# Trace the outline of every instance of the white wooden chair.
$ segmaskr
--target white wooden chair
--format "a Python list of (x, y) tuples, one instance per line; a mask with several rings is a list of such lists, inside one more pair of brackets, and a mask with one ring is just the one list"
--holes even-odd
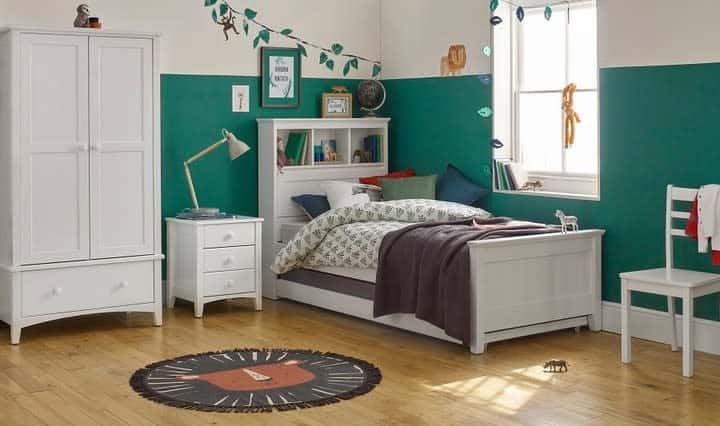
[(683, 376), (692, 377), (694, 373), (694, 299), (706, 295), (720, 292), (720, 275), (673, 268), (673, 237), (686, 237), (684, 229), (673, 229), (673, 219), (681, 219), (688, 220), (690, 212), (673, 211), (674, 201), (692, 202), (698, 193), (697, 189), (680, 188), (669, 185), (667, 189), (666, 226), (666, 268), (623, 273), (619, 275), (622, 282), (622, 325), (621, 354), (623, 363), (631, 363), (631, 336), (630, 325), (631, 295), (633, 291), (664, 295), (668, 297), (668, 310), (672, 326), (672, 351), (678, 350), (674, 297), (682, 298), (683, 314), (682, 339), (683, 359), (682, 368)]

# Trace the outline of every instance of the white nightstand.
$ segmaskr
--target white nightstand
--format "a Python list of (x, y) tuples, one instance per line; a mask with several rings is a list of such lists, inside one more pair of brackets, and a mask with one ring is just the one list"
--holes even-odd
[(262, 310), (261, 249), (263, 219), (239, 216), (232, 219), (191, 221), (172, 218), (167, 219), (167, 305), (173, 307), (176, 298), (193, 302), (195, 306), (195, 317), (199, 318), (203, 316), (204, 304), (221, 300), (241, 298), (254, 298), (256, 311)]

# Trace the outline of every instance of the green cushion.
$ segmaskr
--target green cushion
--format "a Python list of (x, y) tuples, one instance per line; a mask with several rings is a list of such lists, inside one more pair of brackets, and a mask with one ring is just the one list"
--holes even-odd
[(388, 179), (380, 178), (381, 185), (383, 189), (383, 196), (384, 200), (388, 201), (410, 199), (425, 199), (436, 200), (436, 188), (437, 176), (431, 176), (414, 177), (398, 179)]

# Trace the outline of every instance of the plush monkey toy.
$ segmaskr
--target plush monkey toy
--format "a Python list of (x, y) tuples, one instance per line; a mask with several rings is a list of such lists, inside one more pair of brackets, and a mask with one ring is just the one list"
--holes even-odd
[(575, 142), (576, 130), (576, 123), (580, 123), (581, 119), (578, 113), (574, 109), (574, 95), (577, 89), (576, 85), (573, 83), (565, 87), (562, 95), (563, 99), (562, 108), (565, 115), (565, 147), (569, 148), (573, 146)]
[(84, 28), (89, 27), (89, 20), (90, 16), (89, 7), (87, 4), (81, 4), (76, 8), (77, 16), (74, 22), (74, 27), (80, 28)]

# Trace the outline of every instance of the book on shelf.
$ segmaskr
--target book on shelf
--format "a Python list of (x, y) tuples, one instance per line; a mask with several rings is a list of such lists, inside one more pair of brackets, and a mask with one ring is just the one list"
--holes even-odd
[(505, 174), (506, 171), (504, 166), (504, 162), (496, 159), (495, 163), (496, 173), (498, 177), (499, 183), (498, 190), (509, 190), (509, 188)]
[(364, 139), (363, 144), (363, 148), (367, 153), (367, 160), (369, 160), (365, 162), (379, 163), (383, 161), (382, 157), (383, 147), (383, 135), (369, 135)]
[(493, 166), (494, 170), (494, 180), (495, 188), (499, 190), (508, 190), (513, 191), (520, 190), (525, 186), (528, 181), (528, 175), (526, 170), (518, 163), (508, 160), (494, 160)]
[(516, 190), (518, 189), (515, 178), (514, 176), (509, 162), (504, 164), (505, 171), (505, 175), (507, 179), (508, 188), (511, 190)]
[(522, 189), (527, 184), (529, 179), (528, 174), (524, 167), (520, 164), (515, 162), (510, 162), (508, 164), (515, 183), (516, 189)]
[(293, 166), (299, 166), (305, 164), (304, 154), (306, 154), (307, 137), (307, 133), (297, 133), (293, 132), (288, 135), (288, 140), (286, 146), (286, 157), (291, 160)]
[(309, 148), (311, 144), (307, 140), (304, 144), (303, 152), (301, 157), (300, 164), (301, 165), (303, 166), (308, 164), (308, 154)]
[(494, 167), (496, 183), (496, 188), (499, 190), (510, 190), (509, 181), (507, 177), (507, 170), (505, 166), (506, 160), (494, 160)]
[(376, 163), (380, 163), (384, 161), (383, 156), (383, 135), (376, 135), (377, 140), (375, 161)]
[(500, 182), (498, 170), (497, 168), (498, 162), (497, 160), (493, 160), (493, 178), (494, 188), (498, 190), (500, 190)]

